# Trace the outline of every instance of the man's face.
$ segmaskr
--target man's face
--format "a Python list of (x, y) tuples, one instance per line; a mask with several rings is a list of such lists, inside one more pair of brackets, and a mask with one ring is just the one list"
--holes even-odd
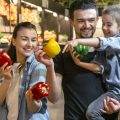
[(85, 10), (77, 9), (79, 10), (75, 10), (74, 13), (74, 17), (72, 21), (71, 21), (73, 26), (75, 30), (76, 36), (78, 38), (88, 38), (92, 37), (95, 31), (97, 22), (97, 14), (95, 9), (89, 9)]

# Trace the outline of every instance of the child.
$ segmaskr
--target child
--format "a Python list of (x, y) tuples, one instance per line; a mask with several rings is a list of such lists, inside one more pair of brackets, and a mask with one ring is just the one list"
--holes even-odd
[[(120, 6), (118, 5), (112, 5), (114, 6), (110, 6), (103, 11), (102, 20), (103, 18), (103, 24), (102, 28), (105, 35), (105, 37), (109, 37), (107, 38), (102, 37), (98, 38), (84, 39), (71, 40), (73, 41), (68, 42), (69, 48), (74, 59), (76, 64), (91, 71), (99, 73), (102, 73), (104, 77), (103, 81), (105, 82), (107, 90), (109, 90), (104, 94), (102, 95), (97, 99), (89, 105), (86, 115), (88, 120), (105, 120), (105, 118), (103, 116), (104, 105), (103, 102), (106, 98), (108, 96), (117, 100), (120, 101), (120, 59), (120, 32), (119, 34), (120, 28), (120, 14), (119, 16), (120, 10)], [(94, 63), (88, 64), (86, 64), (81, 61), (76, 57), (74, 57), (75, 52), (73, 52), (73, 46), (74, 48), (77, 44), (86, 45), (90, 46), (95, 47), (97, 51), (98, 51), (94, 61)], [(110, 36), (115, 36), (113, 37)]]
[(37, 34), (36, 27), (32, 24), (29, 22), (22, 22), (16, 26), (13, 32), (13, 37), (12, 42), (8, 51), (9, 56), (11, 57), (13, 62), (13, 66), (9, 66), (7, 67), (6, 68), (7, 64), (6, 62), (0, 69), (2, 77), (3, 82), (1, 83), (0, 90), (0, 104), (5, 107), (4, 108), (4, 109), (8, 109), (7, 115), (6, 116), (4, 115), (0, 116), (0, 119), (5, 120), (49, 120), (49, 117), (46, 102), (46, 98), (44, 98), (38, 101), (34, 100), (32, 96), (31, 87), (35, 84), (40, 81), (45, 82), (46, 78), (46, 69), (45, 65), (37, 62), (34, 56), (33, 51), (34, 49), (37, 45)]

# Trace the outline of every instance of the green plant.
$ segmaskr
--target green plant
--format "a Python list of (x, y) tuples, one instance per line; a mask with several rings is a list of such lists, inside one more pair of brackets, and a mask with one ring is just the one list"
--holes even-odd
[[(118, 4), (119, 2), (119, 0), (92, 0), (97, 3), (95, 4), (99, 7), (103, 7), (109, 5)], [(75, 0), (55, 0), (53, 1), (57, 2), (62, 5), (66, 8), (69, 8), (70, 4)]]

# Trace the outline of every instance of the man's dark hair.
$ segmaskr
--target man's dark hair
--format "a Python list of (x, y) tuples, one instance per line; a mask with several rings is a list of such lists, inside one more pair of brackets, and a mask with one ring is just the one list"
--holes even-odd
[(97, 13), (98, 16), (98, 10), (94, 1), (95, 0), (76, 0), (72, 3), (71, 4), (69, 10), (69, 15), (70, 19), (73, 19), (74, 17), (74, 11), (80, 9), (84, 10), (89, 9), (95, 9)]

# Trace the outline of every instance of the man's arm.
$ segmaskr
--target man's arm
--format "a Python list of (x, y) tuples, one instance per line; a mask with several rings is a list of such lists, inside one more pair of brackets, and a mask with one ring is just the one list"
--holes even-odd
[(83, 68), (91, 71), (96, 73), (100, 73), (101, 72), (101, 68), (100, 65), (93, 63), (91, 63), (83, 62), (80, 57), (78, 53), (76, 56), (76, 52), (75, 52), (73, 47), (71, 45), (70, 48), (70, 52), (73, 60), (75, 64)]

